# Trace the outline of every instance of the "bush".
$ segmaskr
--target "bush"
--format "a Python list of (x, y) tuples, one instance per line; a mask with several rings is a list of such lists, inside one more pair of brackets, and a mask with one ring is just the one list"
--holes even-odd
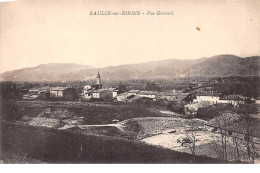
[(148, 105), (153, 104), (153, 99), (152, 98), (142, 97), (140, 98), (139, 98), (135, 100), (132, 101), (135, 102), (139, 104), (150, 104)]
[(195, 117), (196, 118), (198, 118), (206, 120), (212, 119), (218, 116), (219, 116), (226, 111), (230, 110), (231, 111), (233, 110), (233, 106), (229, 104), (214, 104), (216, 105), (212, 105), (207, 107), (203, 107), (198, 109), (197, 114)]
[(182, 104), (176, 103), (174, 103), (169, 105), (168, 104), (167, 109), (173, 112), (180, 113), (184, 113), (184, 106)]

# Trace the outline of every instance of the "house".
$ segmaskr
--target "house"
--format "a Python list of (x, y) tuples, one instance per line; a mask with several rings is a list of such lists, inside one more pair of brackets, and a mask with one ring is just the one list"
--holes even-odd
[(155, 99), (155, 98), (158, 93), (159, 92), (151, 91), (139, 91), (137, 94), (137, 96), (142, 97), (146, 97)]
[(131, 90), (127, 92), (129, 93), (127, 94), (135, 95), (136, 96), (139, 91), (140, 90)]
[(43, 99), (44, 97), (44, 99), (48, 97), (50, 88), (48, 87), (37, 87), (39, 88), (35, 88), (29, 89), (29, 90), (27, 94), (23, 95), (22, 99), (30, 100), (39, 98)]
[(185, 104), (192, 102), (193, 98), (191, 94), (189, 93), (174, 92), (168, 93), (170, 92), (158, 92), (157, 96), (156, 94), (156, 99), (162, 99), (167, 101), (176, 103)]
[(185, 104), (189, 103), (193, 101), (193, 98), (191, 94), (189, 93), (179, 93), (175, 94), (171, 97), (170, 97), (169, 101), (176, 103)]
[(86, 91), (91, 89), (91, 86), (90, 85), (86, 85), (83, 87), (83, 91), (84, 89)]
[(29, 94), (32, 95), (38, 95), (40, 91), (39, 88), (31, 88), (33, 89), (29, 89)]
[(117, 95), (119, 91), (117, 88), (109, 88), (108, 90), (112, 92), (112, 95), (114, 99)]
[(113, 95), (112, 91), (110, 91), (106, 89), (99, 89), (92, 92), (92, 97), (95, 99), (101, 99), (107, 101), (112, 101), (113, 99)]
[(22, 99), (27, 100), (33, 100), (38, 98), (40, 96), (36, 95), (26, 94), (22, 96)]
[(259, 97), (255, 99), (255, 103), (258, 104), (260, 104), (260, 97)]
[(127, 101), (127, 100), (129, 96), (130, 95), (126, 92), (124, 93), (119, 94), (115, 97), (115, 101)]
[(172, 90), (172, 93), (176, 94), (183, 93), (183, 90), (179, 90), (175, 89), (176, 90)]
[(50, 97), (53, 98), (58, 98), (66, 100), (75, 100), (77, 97), (76, 90), (74, 88), (68, 87), (53, 87), (51, 88), (50, 89)]
[(193, 102), (206, 102), (204, 101), (208, 102), (212, 102), (210, 103), (215, 104), (219, 103), (221, 93), (220, 95), (220, 93), (208, 92), (202, 92), (196, 95), (196, 99), (193, 100)]
[(83, 87), (83, 97), (88, 99), (92, 98), (92, 93), (94, 90), (95, 89), (91, 89), (93, 88), (89, 85), (87, 85)]
[(94, 91), (96, 90), (93, 89), (89, 89), (91, 90), (83, 90), (83, 97), (87, 99), (88, 99), (92, 98), (93, 92)]
[(186, 115), (194, 115), (192, 116), (196, 115), (199, 109), (200, 108), (207, 107), (213, 104), (210, 102), (203, 101), (205, 102), (200, 102), (192, 103), (185, 105), (184, 106), (184, 111)]
[(248, 99), (247, 97), (239, 95), (225, 95), (227, 96), (223, 96), (220, 100), (219, 102), (224, 103), (232, 104), (232, 105), (236, 106), (240, 104), (245, 104), (245, 103)]

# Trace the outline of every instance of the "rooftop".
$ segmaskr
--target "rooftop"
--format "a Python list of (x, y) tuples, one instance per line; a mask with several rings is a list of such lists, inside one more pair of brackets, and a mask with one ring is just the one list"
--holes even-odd
[(70, 87), (52, 87), (51, 90), (60, 91), (62, 91), (68, 89)]
[(211, 93), (202, 92), (204, 93), (199, 93), (195, 96), (209, 96), (216, 97), (220, 97), (221, 93), (215, 93), (209, 92)]
[(49, 90), (51, 88), (49, 87), (37, 87), (29, 89), (30, 92), (37, 91)]
[(147, 95), (155, 95), (159, 93), (155, 91), (154, 91), (139, 91), (138, 94)]
[(140, 91), (138, 90), (132, 90), (128, 91), (128, 93), (136, 93)]
[(189, 94), (187, 93), (177, 93), (175, 94), (171, 96), (170, 95), (169, 101), (179, 101), (179, 102), (186, 98)]
[(239, 95), (228, 95), (224, 96), (220, 99), (223, 100), (246, 100), (247, 98), (247, 97)]
[(99, 90), (94, 90), (93, 93), (100, 93), (106, 91), (110, 91), (107, 89), (97, 89)]

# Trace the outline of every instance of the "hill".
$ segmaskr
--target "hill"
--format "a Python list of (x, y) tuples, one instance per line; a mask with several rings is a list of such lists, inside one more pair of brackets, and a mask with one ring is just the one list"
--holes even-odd
[(32, 68), (27, 68), (3, 73), (0, 78), (4, 81), (62, 81), (85, 80), (94, 79), (99, 69), (103, 79), (108, 80), (144, 79), (150, 79), (182, 77), (200, 76), (204, 77), (223, 76), (244, 76), (253, 75), (260, 76), (260, 56), (256, 56), (243, 58), (233, 55), (218, 55), (209, 58), (205, 58), (189, 60), (171, 59), (134, 64), (130, 64), (115, 66), (111, 66), (98, 69), (76, 64), (45, 64)]
[(20, 70), (9, 71), (1, 74), (0, 79), (4, 80), (5, 81), (52, 81), (59, 80), (61, 75), (64, 74), (68, 73), (75, 72), (85, 69), (91, 69), (92, 67), (84, 65), (82, 65), (71, 63), (52, 63), (48, 64), (43, 64), (36, 67), (19, 69)]

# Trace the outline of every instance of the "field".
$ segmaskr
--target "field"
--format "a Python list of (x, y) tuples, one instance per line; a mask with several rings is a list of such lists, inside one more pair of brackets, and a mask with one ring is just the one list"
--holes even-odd
[[(179, 129), (184, 129), (188, 127), (190, 123), (196, 122), (196, 127), (200, 127), (204, 124), (202, 120), (191, 120), (180, 118), (180, 115), (161, 113), (163, 108), (145, 105), (114, 103), (73, 102), (41, 102), (37, 101), (17, 102), (8, 103), (3, 109), (4, 113), (1, 130), (2, 134), (1, 138), (2, 144), (2, 159), (7, 163), (72, 163), (218, 163), (222, 161), (206, 157), (192, 156), (185, 151), (178, 152), (171, 150), (172, 148), (153, 141), (159, 141), (169, 143), (174, 143), (171, 138), (157, 138), (163, 135), (169, 135), (167, 131), (172, 130), (178, 130), (178, 133), (170, 135), (176, 135), (182, 131)], [(154, 138), (157, 140), (150, 140)]]
[(224, 163), (223, 161), (199, 156), (191, 157), (191, 155), (157, 147), (145, 144), (140, 142), (127, 140), (121, 138), (89, 135), (82, 135), (75, 133), (60, 131), (48, 128), (21, 125), (10, 123), (4, 123), (2, 126), (2, 147), (1, 157), (4, 161), (4, 163)]

